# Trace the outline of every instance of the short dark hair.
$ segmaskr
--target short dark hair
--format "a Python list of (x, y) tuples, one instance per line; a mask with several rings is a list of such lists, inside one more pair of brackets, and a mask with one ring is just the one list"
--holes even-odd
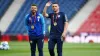
[(36, 4), (32, 4), (31, 6), (38, 6)]
[(53, 4), (57, 4), (58, 6), (60, 5), (56, 2), (52, 3)]
[(51, 3), (54, 4), (59, 4), (57, 2), (53, 2), (55, 3)]

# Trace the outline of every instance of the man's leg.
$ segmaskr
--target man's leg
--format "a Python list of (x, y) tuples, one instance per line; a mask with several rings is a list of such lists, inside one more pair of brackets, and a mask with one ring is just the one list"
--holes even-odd
[(58, 56), (62, 56), (62, 52), (63, 42), (61, 39), (57, 39), (57, 50)]
[(54, 39), (48, 39), (48, 47), (50, 55), (51, 56), (55, 56), (54, 49), (56, 43), (55, 43)]
[(30, 40), (30, 45), (31, 49), (30, 47), (31, 51), (31, 56), (37, 56), (35, 55), (36, 47), (36, 40)]
[(42, 35), (40, 39), (38, 39), (37, 44), (38, 48), (39, 56), (43, 56), (43, 50), (44, 40)]

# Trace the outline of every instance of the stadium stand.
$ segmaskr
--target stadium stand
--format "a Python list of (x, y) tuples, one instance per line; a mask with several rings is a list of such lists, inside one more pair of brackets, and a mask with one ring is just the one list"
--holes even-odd
[[(20, 34), (25, 34), (27, 32), (24, 25), (24, 19), (25, 15), (28, 15), (26, 14), (30, 12), (30, 7), (32, 3), (34, 3), (38, 5), (39, 9), (38, 8), (39, 12), (43, 13), (42, 12), (42, 11), (45, 5), (48, 0), (43, 1), (35, 0), (26, 0), (22, 7), (21, 8), (16, 16), (11, 24), (8, 28), (6, 32), (4, 33), (7, 34), (15, 34), (13, 35)], [(68, 20), (72, 20), (70, 19), (80, 10), (83, 5), (84, 7), (84, 4), (89, 0), (61, 0), (58, 2), (60, 6), (60, 10), (66, 13), (68, 17)], [(51, 8), (51, 6), (49, 10), (48, 8), (48, 13), (51, 12), (52, 12)], [(40, 5), (42, 6), (39, 6)], [(62, 8), (64, 9), (61, 9)], [(16, 30), (15, 31), (15, 29), (16, 29)]]
[(0, 20), (1, 18), (7, 10), (13, 1), (14, 0), (0, 0)]
[(86, 32), (89, 33), (100, 33), (100, 25), (99, 27), (100, 23), (100, 5), (98, 5), (96, 9), (92, 12), (86, 21), (84, 22), (76, 33)]

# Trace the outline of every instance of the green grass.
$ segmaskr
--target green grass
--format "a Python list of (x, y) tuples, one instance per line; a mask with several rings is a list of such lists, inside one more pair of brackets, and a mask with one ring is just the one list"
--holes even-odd
[[(68, 43), (64, 43), (63, 48), (63, 56), (100, 56), (100, 44), (92, 44), (94, 43), (90, 44), (78, 44)], [(12, 41), (14, 42), (9, 42), (10, 48), (12, 49), (8, 50), (0, 50), (0, 56), (30, 56), (30, 47), (28, 42), (16, 42)], [(48, 50), (48, 45), (46, 42), (44, 45), (44, 56), (50, 56)], [(36, 51), (37, 56), (38, 56), (38, 51)], [(55, 53), (56, 51), (56, 46), (55, 48)], [(57, 52), (56, 55), (57, 56)]]

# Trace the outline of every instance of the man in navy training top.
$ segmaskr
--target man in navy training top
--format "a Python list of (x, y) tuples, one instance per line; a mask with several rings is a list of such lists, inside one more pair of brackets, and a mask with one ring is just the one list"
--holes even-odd
[(37, 12), (37, 6), (34, 4), (32, 4), (31, 7), (31, 12), (27, 15), (25, 17), (25, 24), (28, 32), (30, 45), (31, 49), (30, 47), (31, 51), (31, 56), (37, 56), (35, 54), (36, 50), (36, 46), (37, 44), (39, 55), (39, 56), (43, 56), (43, 47), (44, 39), (45, 29), (45, 25), (43, 24), (45, 24), (43, 15)]
[(62, 56), (62, 51), (63, 41), (64, 37), (66, 37), (67, 30), (68, 26), (68, 22), (67, 17), (63, 12), (59, 12), (59, 7), (58, 3), (53, 3), (52, 6), (53, 13), (48, 14), (46, 13), (47, 9), (51, 4), (51, 2), (47, 2), (49, 3), (46, 3), (43, 13), (44, 16), (51, 19), (51, 26), (50, 35), (48, 41), (48, 47), (50, 55), (51, 56), (55, 56), (54, 49), (56, 43), (57, 45), (57, 50), (58, 56)]

